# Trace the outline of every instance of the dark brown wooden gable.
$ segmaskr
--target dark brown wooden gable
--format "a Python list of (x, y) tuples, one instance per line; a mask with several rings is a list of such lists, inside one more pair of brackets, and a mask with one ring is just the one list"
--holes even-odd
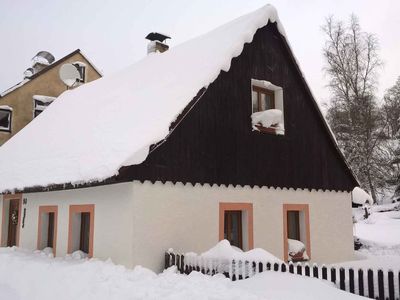
[[(198, 102), (192, 101), (190, 105), (196, 103), (187, 115), (182, 119), (167, 139), (155, 147), (145, 161), (139, 165), (121, 168), (117, 181), (140, 180), (242, 185), (337, 190), (352, 190), (357, 183), (332, 141), (313, 99), (283, 38), (277, 30), (275, 24), (270, 24), (257, 31), (251, 44), (246, 44), (241, 55), (233, 60), (229, 71), (220, 73), (219, 77), (209, 86)], [(285, 121), (285, 136), (279, 136), (252, 131), (250, 116), (252, 112), (251, 99), (251, 78), (266, 80), (283, 88)]]

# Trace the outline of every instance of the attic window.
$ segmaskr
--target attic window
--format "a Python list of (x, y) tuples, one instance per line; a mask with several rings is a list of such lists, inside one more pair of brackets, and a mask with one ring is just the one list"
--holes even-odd
[(0, 131), (7, 132), (11, 132), (11, 126), (12, 114), (12, 110), (10, 107), (6, 106), (0, 106)]
[(76, 80), (78, 81), (76, 82), (83, 83), (86, 81), (86, 64), (78, 61), (76, 62), (73, 63), (73, 64), (77, 69), (80, 75), (80, 78)]
[(252, 79), (252, 125), (254, 130), (265, 133), (278, 134), (283, 135), (284, 133), (283, 99), (283, 93), (282, 88), (274, 85), (267, 81)]
[(33, 117), (35, 118), (47, 108), (55, 99), (55, 97), (39, 95), (35, 95), (33, 96), (34, 106), (34, 113)]

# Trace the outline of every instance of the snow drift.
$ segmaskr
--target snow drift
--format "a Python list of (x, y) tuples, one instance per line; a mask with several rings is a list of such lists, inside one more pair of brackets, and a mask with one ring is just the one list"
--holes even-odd
[(269, 272), (257, 275), (250, 279), (233, 282), (221, 275), (209, 276), (193, 271), (189, 276), (176, 273), (176, 268), (171, 268), (158, 275), (148, 269), (138, 266), (132, 270), (108, 261), (102, 261), (94, 259), (53, 258), (45, 253), (40, 251), (33, 253), (29, 251), (15, 248), (0, 248), (0, 299), (15, 300), (84, 300), (167, 299), (200, 299), (296, 299), (300, 300), (307, 299), (365, 299), (337, 289), (318, 279), (310, 278), (288, 274)]

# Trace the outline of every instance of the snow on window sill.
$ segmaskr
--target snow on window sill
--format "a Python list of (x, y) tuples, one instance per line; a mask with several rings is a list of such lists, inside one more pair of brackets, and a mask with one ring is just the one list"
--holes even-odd
[(283, 130), (278, 126), (265, 127), (259, 124), (257, 124), (253, 126), (253, 130), (256, 131), (263, 133), (265, 133), (277, 135), (284, 135), (284, 130)]

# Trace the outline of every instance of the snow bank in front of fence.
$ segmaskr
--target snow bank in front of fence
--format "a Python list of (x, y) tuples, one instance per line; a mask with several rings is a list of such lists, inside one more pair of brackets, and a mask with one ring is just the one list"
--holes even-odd
[(148, 269), (138, 266), (132, 270), (108, 261), (102, 261), (94, 259), (75, 259), (70, 256), (63, 258), (54, 258), (49, 254), (39, 251), (35, 252), (14, 248), (0, 248), (0, 299), (15, 300), (89, 300), (93, 299), (98, 300), (157, 299), (189, 299), (193, 300), (200, 299), (295, 299), (299, 300), (308, 299), (362, 299), (357, 296), (343, 292), (315, 279), (292, 275), (285, 273), (267, 272), (257, 275), (250, 279), (233, 282), (221, 275), (209, 276), (196, 272), (186, 275), (176, 274), (176, 268), (171, 268), (158, 275)]
[[(265, 250), (260, 248), (256, 248), (245, 252), (238, 248), (231, 245), (228, 240), (222, 240), (213, 247), (207, 251), (201, 254), (200, 256), (207, 259), (235, 260), (248, 261), (278, 263), (284, 262)], [(197, 255), (194, 253), (188, 253), (188, 254)]]
[(0, 299), (15, 300), (92, 300), (159, 299), (207, 299), (211, 298), (216, 299), (262, 299), (250, 291), (236, 287), (229, 279), (222, 275), (208, 276), (195, 272), (188, 276), (175, 273), (176, 268), (171, 268), (158, 275), (148, 269), (138, 266), (131, 270), (119, 265), (113, 264), (110, 260), (104, 261), (93, 259), (76, 259), (71, 256), (63, 258), (53, 258), (49, 255), (41, 251), (34, 252), (15, 248), (0, 248)]
[(285, 300), (291, 299), (300, 300), (320, 299), (329, 300), (365, 299), (365, 298), (348, 293), (334, 287), (332, 283), (328, 285), (328, 282), (312, 278), (304, 277), (288, 273), (272, 272), (265, 272), (250, 278), (252, 279), (236, 281), (235, 286), (252, 292), (264, 299)]

